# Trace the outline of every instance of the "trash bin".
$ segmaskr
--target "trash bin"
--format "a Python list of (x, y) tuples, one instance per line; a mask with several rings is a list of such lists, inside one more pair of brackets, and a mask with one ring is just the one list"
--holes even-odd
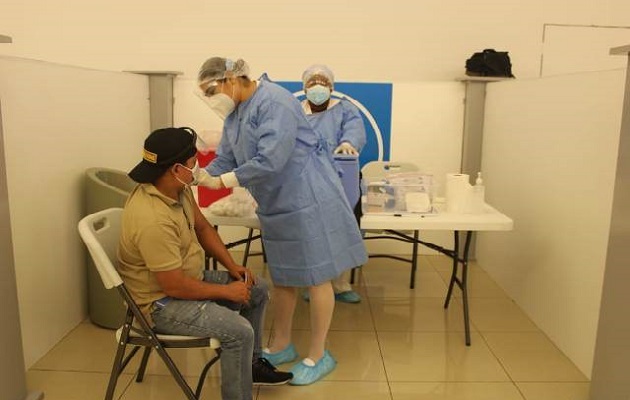
[[(89, 214), (113, 207), (123, 207), (128, 195), (137, 184), (125, 172), (113, 169), (103, 168), (90, 168), (86, 170), (85, 201), (85, 211)], [(125, 309), (122, 299), (116, 290), (109, 290), (104, 287), (98, 272), (86, 250), (88, 289), (88, 311), (91, 322), (104, 328), (117, 329), (124, 323)]]

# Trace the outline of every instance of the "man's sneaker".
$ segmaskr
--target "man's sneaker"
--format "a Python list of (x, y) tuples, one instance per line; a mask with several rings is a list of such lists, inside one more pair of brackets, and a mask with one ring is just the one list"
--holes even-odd
[(290, 372), (279, 371), (268, 361), (264, 358), (260, 357), (252, 363), (252, 376), (254, 385), (268, 386), (275, 385), (282, 385), (288, 383), (293, 378), (293, 374)]

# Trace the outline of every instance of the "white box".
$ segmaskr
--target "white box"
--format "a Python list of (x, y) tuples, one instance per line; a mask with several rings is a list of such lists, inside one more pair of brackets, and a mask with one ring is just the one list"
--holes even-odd
[(433, 180), (431, 175), (415, 173), (393, 174), (382, 179), (366, 181), (365, 191), (363, 198), (363, 213), (425, 213), (432, 212), (432, 184)]

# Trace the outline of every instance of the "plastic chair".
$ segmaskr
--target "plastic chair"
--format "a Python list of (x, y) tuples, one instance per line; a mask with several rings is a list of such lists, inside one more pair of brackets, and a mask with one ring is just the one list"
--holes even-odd
[[(209, 368), (220, 358), (221, 350), (219, 341), (213, 338), (156, 334), (152, 329), (131, 296), (118, 272), (114, 266), (120, 234), (121, 224), (122, 208), (110, 208), (86, 216), (78, 223), (78, 229), (81, 237), (88, 249), (104, 285), (108, 289), (116, 288), (127, 306), (124, 324), (116, 333), (117, 349), (106, 394), (105, 400), (112, 400), (119, 376), (141, 347), (145, 348), (136, 378), (136, 382), (142, 382), (152, 348), (156, 351), (186, 396), (190, 400), (198, 400)], [(208, 346), (215, 351), (216, 355), (204, 366), (194, 393), (166, 350), (166, 348), (199, 348)], [(135, 346), (126, 354), (127, 346)]]

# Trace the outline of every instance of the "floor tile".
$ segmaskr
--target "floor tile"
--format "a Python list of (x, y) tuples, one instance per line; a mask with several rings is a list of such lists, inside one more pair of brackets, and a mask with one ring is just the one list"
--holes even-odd
[(375, 326), (377, 331), (405, 331), (409, 332), (428, 331), (464, 331), (464, 325), (462, 305), (459, 299), (452, 299), (448, 309), (443, 309), (444, 300), (440, 298), (370, 298), (370, 304)]
[[(185, 395), (180, 387), (172, 377), (167, 377), (155, 375), (147, 375), (142, 383), (132, 382), (124, 393), (120, 400), (182, 400), (186, 399)], [(203, 387), (200, 400), (221, 400), (220, 383), (220, 378), (214, 377), (212, 378), (207, 378)], [(187, 382), (192, 388), (193, 391), (196, 391), (197, 377), (186, 378)]]
[[(202, 370), (208, 361), (215, 357), (215, 351), (209, 348), (176, 349), (166, 349), (169, 355), (177, 367), (184, 376), (191, 377), (199, 376)], [(162, 358), (153, 350), (149, 359), (147, 366), (146, 373), (152, 375), (171, 375)], [(209, 369), (208, 376), (220, 376), (220, 360)], [(131, 372), (136, 372), (134, 368)]]
[[(330, 329), (335, 330), (373, 331), (373, 323), (369, 304), (367, 300), (367, 295), (362, 288), (356, 286), (356, 290), (364, 297), (360, 303), (352, 304), (340, 302), (336, 302)], [(298, 297), (293, 319), (293, 329), (306, 330), (310, 330), (310, 302), (305, 301), (300, 293)], [(271, 327), (274, 316), (274, 307), (273, 298), (267, 308), (265, 323), (265, 327)]]
[(534, 324), (524, 312), (511, 300), (507, 298), (469, 298), (469, 310), (471, 320), (478, 330), (484, 332), (503, 332), (518, 331), (522, 332), (527, 331), (539, 331), (538, 327)]
[[(330, 331), (328, 336), (327, 347), (338, 363), (336, 368), (331, 374), (323, 379), (327, 381), (368, 381), (375, 382), (386, 381), (385, 371), (375, 332), (362, 332)], [(293, 341), (300, 355), (301, 359), (307, 356), (310, 337), (309, 331), (293, 331)], [(282, 368), (287, 369), (293, 364), (285, 364)]]
[(589, 400), (589, 392), (590, 384), (585, 382), (575, 383), (529, 383), (517, 382), (516, 384), (523, 394), (526, 400)]
[(373, 400), (391, 400), (389, 388), (387, 382), (362, 382), (348, 381), (344, 382), (336, 381), (320, 381), (308, 386), (295, 386), (261, 387), (257, 400), (289, 400), (302, 399), (315, 400), (350, 399)]
[[(532, 322), (479, 265), (471, 261), (469, 272), (469, 291), (472, 345), (465, 347), (461, 291), (455, 290), (449, 309), (443, 308), (451, 266), (448, 257), (437, 255), (421, 255), (419, 259), (415, 290), (409, 289), (410, 265), (391, 259), (372, 259), (357, 272), (354, 288), (364, 297), (360, 304), (337, 303), (326, 346), (338, 361), (338, 367), (321, 381), (307, 387), (289, 386), (255, 388), (254, 399), (273, 400), (304, 398), (315, 399), (424, 400), (588, 400), (589, 381)], [(44, 391), (46, 400), (98, 399), (104, 396), (116, 348), (114, 331), (98, 327), (86, 321), (80, 324), (27, 372), (27, 384), (30, 391)], [(184, 399), (183, 394), (155, 351), (151, 356), (144, 382), (136, 383), (133, 379), (139, 360), (138, 356), (122, 376), (116, 392), (124, 400), (161, 400)], [(203, 365), (215, 352), (209, 349), (172, 349), (168, 351), (190, 384), (195, 386)], [(299, 296), (294, 319), (293, 341), (302, 357), (306, 356), (310, 338), (309, 304)], [(220, 400), (220, 363), (211, 368), (202, 393), (202, 400)], [(261, 257), (250, 257), (247, 265), (259, 275), (269, 279), (269, 272)], [(273, 306), (270, 302), (265, 318), (264, 345), (268, 344), (272, 329)], [(242, 260), (242, 251), (231, 251), (236, 261)], [(291, 367), (291, 363), (280, 366), (286, 371)]]
[(484, 332), (483, 335), (492, 351), (498, 358), (512, 379), (516, 382), (559, 382), (568, 381), (575, 382), (586, 381), (586, 378), (577, 368), (542, 332), (506, 333)]
[[(29, 370), (26, 375), (27, 385), (29, 392), (43, 392), (45, 400), (79, 400), (104, 398), (106, 393), (110, 375), (110, 373), (80, 372)], [(130, 383), (133, 377), (132, 375), (123, 374), (120, 377), (114, 393), (114, 398), (118, 398)]]
[[(471, 262), (468, 267), (467, 288), (469, 298), (507, 298), (508, 296), (498, 284), (480, 267), (475, 262)], [(431, 263), (447, 285), (449, 284), (452, 272), (452, 268), (450, 260), (443, 256), (428, 257), (430, 263)], [(456, 286), (452, 296), (462, 297), (462, 292)], [(462, 266), (458, 267), (458, 278), (462, 278)]]
[(398, 382), (402, 381), (413, 382), (445, 382), (449, 381), (470, 382), (497, 382), (508, 381), (509, 378), (498, 361), (489, 350), (482, 337), (472, 332), (472, 346), (465, 346), (463, 334), (446, 332), (442, 333), (406, 332), (379, 332), (378, 337), (381, 347), (386, 371), (389, 382)]
[[(48, 353), (33, 365), (32, 369), (72, 371), (110, 372), (116, 351), (116, 347), (115, 330), (101, 328), (88, 321), (81, 323), (48, 352)], [(128, 368), (133, 369), (134, 365), (130, 364)]]
[(513, 383), (462, 383), (458, 382), (448, 383), (441, 382), (421, 383), (411, 383), (391, 382), (392, 399), (395, 400), (524, 400)]
[(423, 257), (420, 257), (419, 265), (416, 273), (415, 286), (414, 290), (409, 288), (411, 266), (395, 260), (383, 259), (371, 259), (367, 266), (363, 267), (362, 274), (365, 280), (365, 284), (367, 292), (370, 297), (435, 297), (444, 298), (447, 292), (447, 287), (442, 278), (428, 263)]

